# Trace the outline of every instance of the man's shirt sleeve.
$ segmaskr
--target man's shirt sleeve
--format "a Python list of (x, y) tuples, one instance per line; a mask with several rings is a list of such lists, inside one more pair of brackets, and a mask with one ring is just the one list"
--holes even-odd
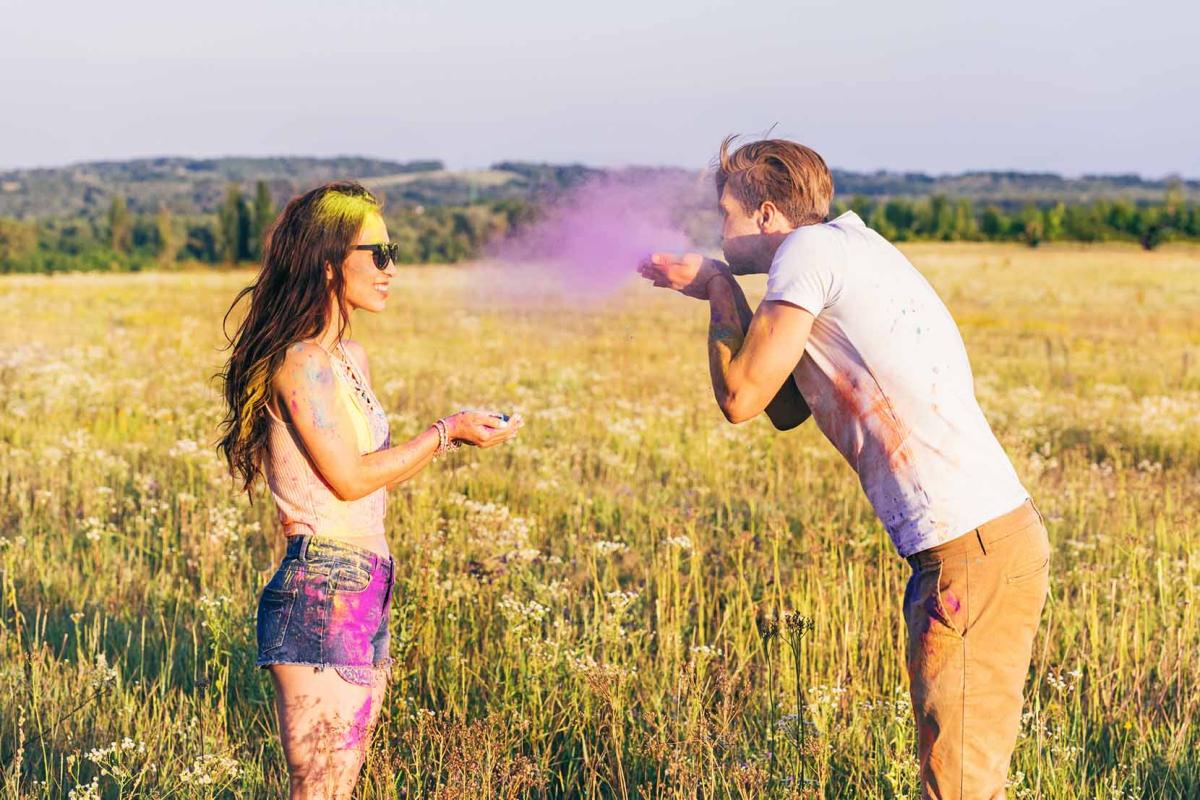
[(782, 243), (773, 260), (769, 273), (764, 301), (783, 301), (805, 309), (815, 317), (835, 302), (843, 287), (838, 260), (816, 230), (806, 230), (802, 228), (792, 234)]

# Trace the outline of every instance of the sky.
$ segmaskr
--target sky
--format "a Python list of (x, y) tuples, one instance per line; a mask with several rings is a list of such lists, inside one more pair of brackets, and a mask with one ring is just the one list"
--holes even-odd
[(812, 145), (834, 168), (948, 173), (982, 169), (1200, 177), (1200, 47), (1200, 3), (1043, 0), (1002, 2), (707, 2), (700, 0), (521, 1), (209, 0), (184, 4), (123, 0), (101, 3), (39, 3), (0, 0), (0, 169), (164, 155), (361, 155), (401, 160), (436, 158), (459, 170), (510, 160), (706, 167), (724, 135), (773, 133)]

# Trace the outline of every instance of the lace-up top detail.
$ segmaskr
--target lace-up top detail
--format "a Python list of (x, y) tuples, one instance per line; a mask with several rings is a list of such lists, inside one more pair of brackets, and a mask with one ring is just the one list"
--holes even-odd
[[(271, 422), (264, 471), (278, 510), (278, 517), (286, 535), (305, 533), (343, 538), (382, 534), (386, 499), (385, 486), (358, 500), (343, 500), (336, 495), (311, 461), (295, 428), (278, 417), (268, 403)], [(330, 358), (337, 397), (346, 409), (353, 424), (359, 453), (364, 454), (391, 446), (388, 419), (360, 369), (340, 341)]]
[(337, 346), (337, 352), (330, 354), (334, 371), (342, 380), (344, 385), (357, 401), (361, 416), (352, 415), (356, 420), (365, 420), (369, 427), (371, 447), (363, 449), (364, 443), (360, 440), (360, 450), (365, 453), (390, 446), (388, 421), (387, 417), (357, 364), (348, 354), (340, 341)]

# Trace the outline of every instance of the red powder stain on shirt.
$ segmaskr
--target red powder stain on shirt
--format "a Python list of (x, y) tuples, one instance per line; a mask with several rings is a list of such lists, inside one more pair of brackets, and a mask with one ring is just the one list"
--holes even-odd
[[(909, 465), (909, 453), (903, 446), (909, 431), (896, 417), (889, 402), (873, 381), (866, 385), (856, 379), (851, 379), (841, 374), (834, 374), (831, 379), (839, 412), (835, 424), (841, 434), (844, 426), (851, 426), (856, 421), (862, 426), (867, 436), (875, 439), (880, 450), (887, 455), (890, 468), (896, 473)], [(840, 441), (845, 441), (845, 437), (840, 437)]]

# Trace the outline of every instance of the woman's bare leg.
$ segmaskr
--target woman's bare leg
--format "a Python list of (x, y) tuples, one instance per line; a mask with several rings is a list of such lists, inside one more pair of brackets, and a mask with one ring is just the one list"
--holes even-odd
[(269, 668), (275, 684), (280, 737), (288, 767), (291, 800), (340, 800), (350, 797), (365, 758), (366, 751), (386, 693), (385, 671), (378, 671), (379, 678), (375, 686), (364, 686), (346, 682), (332, 667), (317, 671), (310, 665), (274, 665)]

